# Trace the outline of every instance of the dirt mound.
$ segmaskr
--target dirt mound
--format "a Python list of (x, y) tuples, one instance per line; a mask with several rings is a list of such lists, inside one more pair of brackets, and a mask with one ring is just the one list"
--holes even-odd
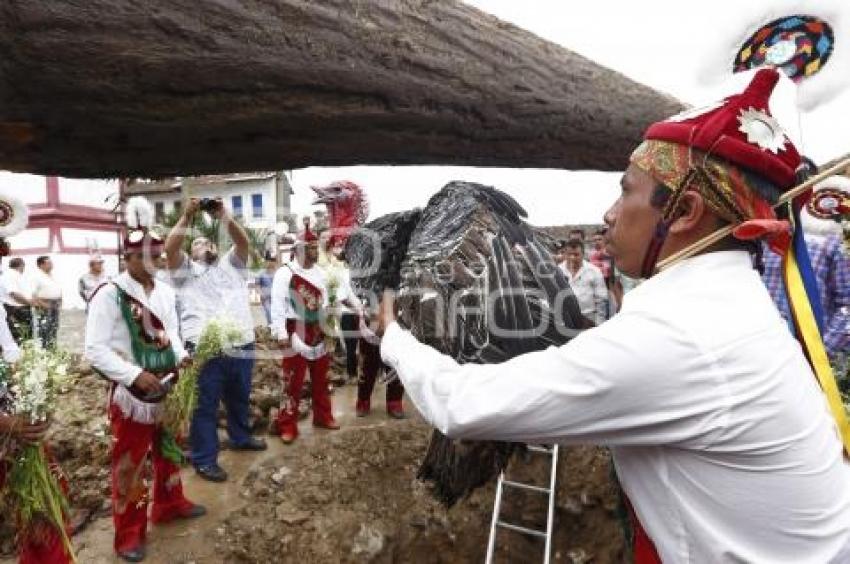
[[(357, 428), (325, 436), (283, 464), (270, 461), (244, 478), (242, 495), (247, 505), (229, 515), (217, 533), (217, 549), (227, 562), (481, 562), (486, 550), (494, 492), (493, 484), (481, 489), (449, 511), (433, 499), (428, 487), (414, 477), (431, 432), (421, 421), (410, 420), (376, 428)], [(616, 497), (608, 479), (609, 459), (602, 450), (576, 447), (562, 452), (556, 512), (558, 523), (553, 549), (555, 559), (567, 562), (621, 562), (623, 542), (616, 516)], [(545, 523), (545, 499), (536, 493), (510, 492), (505, 499), (507, 520), (538, 527)], [(497, 544), (499, 561), (537, 560), (542, 556), (543, 542), (503, 531)], [(513, 476), (544, 484), (548, 468), (532, 454), (530, 460), (517, 459), (510, 470)]]
[[(486, 550), (494, 493), (493, 483), (447, 510), (435, 500), (427, 485), (414, 478), (432, 430), (417, 417), (402, 421), (390, 421), (376, 415), (340, 431), (304, 439), (275, 456), (271, 451), (265, 462), (251, 465), (245, 474), (232, 476), (244, 505), (234, 504), (231, 511), (210, 516), (196, 542), (217, 546), (215, 558), (200, 558), (197, 562), (482, 562)], [(559, 463), (554, 561), (608, 563), (622, 561), (623, 541), (617, 515), (617, 498), (609, 478), (610, 461), (606, 451), (594, 448), (563, 448)], [(110, 529), (109, 428), (105, 410), (108, 384), (81, 362), (74, 370), (80, 375), (74, 387), (62, 397), (49, 438), (53, 453), (70, 479), (70, 498), (74, 507), (102, 520), (88, 532)], [(266, 428), (270, 411), (279, 405), (280, 383), (279, 360), (260, 357), (255, 366), (251, 416), (256, 430)], [(505, 497), (505, 520), (539, 529), (545, 522), (545, 498), (535, 493), (508, 491)], [(536, 561), (542, 557), (542, 541), (503, 531), (498, 541), (498, 561)], [(537, 454), (515, 459), (508, 471), (509, 477), (546, 486), (549, 468)], [(5, 509), (0, 512), (0, 556), (14, 553), (14, 525)], [(259, 352), (273, 351), (267, 335), (259, 331)], [(333, 400), (353, 409), (351, 391), (344, 387), (346, 400)]]

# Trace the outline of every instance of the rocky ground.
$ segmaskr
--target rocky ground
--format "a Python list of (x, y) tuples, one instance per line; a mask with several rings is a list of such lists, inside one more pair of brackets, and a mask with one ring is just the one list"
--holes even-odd
[[(262, 454), (222, 453), (222, 465), (230, 471), (231, 480), (223, 485), (200, 481), (189, 468), (183, 473), (187, 496), (210, 507), (210, 514), (200, 520), (155, 528), (150, 536), (150, 562), (482, 562), (486, 550), (494, 493), (492, 484), (448, 510), (432, 499), (427, 485), (415, 479), (418, 462), (423, 455), (431, 430), (416, 416), (400, 422), (388, 419), (383, 413), (382, 390), (376, 390), (373, 415), (363, 419), (353, 418), (354, 386), (344, 386), (334, 394), (334, 412), (344, 427), (340, 432), (312, 431), (306, 421), (302, 423), (303, 438), (289, 448), (269, 436), (270, 449)], [(72, 505), (88, 514), (87, 527), (74, 539), (81, 562), (112, 562), (109, 510), (109, 432), (104, 410), (107, 384), (81, 364), (77, 385), (63, 397), (50, 437), (53, 452), (70, 477)], [(622, 561), (623, 541), (617, 514), (617, 498), (609, 478), (610, 459), (603, 450), (585, 447), (562, 449), (559, 463), (553, 560), (573, 563)], [(264, 433), (280, 393), (279, 372), (275, 360), (258, 360), (251, 402), (256, 432)], [(541, 494), (513, 490), (505, 494), (505, 519), (539, 529), (545, 523), (546, 502)], [(542, 541), (503, 531), (497, 539), (497, 561), (534, 561), (542, 557)], [(513, 461), (509, 477), (546, 486), (549, 460), (533, 453)], [(6, 557), (13, 553), (13, 527), (5, 510), (0, 518), (0, 549)], [(72, 350), (79, 350), (79, 319), (66, 317), (63, 328), (64, 342)], [(267, 341), (261, 333), (261, 351)]]

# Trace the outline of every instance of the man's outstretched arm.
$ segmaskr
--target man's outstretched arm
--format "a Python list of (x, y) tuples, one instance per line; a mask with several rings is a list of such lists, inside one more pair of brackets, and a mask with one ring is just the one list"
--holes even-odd
[(167, 255), (167, 265), (169, 270), (175, 270), (180, 267), (183, 262), (183, 254), (182, 247), (187, 231), (192, 224), (194, 215), (199, 211), (199, 202), (197, 198), (191, 198), (188, 202), (183, 212), (177, 222), (168, 234), (164, 245), (164, 249)]
[[(701, 445), (728, 393), (723, 383), (704, 373), (689, 380), (671, 373), (671, 366), (681, 366), (681, 359), (698, 358), (699, 351), (677, 335), (677, 331), (648, 318), (620, 316), (595, 329), (588, 330), (565, 345), (518, 356), (499, 364), (461, 364), (419, 341), (395, 322), (390, 303), (384, 298), (377, 333), (384, 329), (381, 350), (383, 360), (397, 372), (412, 402), (430, 424), (451, 438), (540, 443), (635, 445), (693, 442)], [(670, 344), (662, 352), (654, 345), (659, 338)]]

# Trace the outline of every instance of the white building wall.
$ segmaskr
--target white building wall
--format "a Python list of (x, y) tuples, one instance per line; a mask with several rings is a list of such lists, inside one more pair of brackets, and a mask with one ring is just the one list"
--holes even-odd
[[(275, 177), (270, 178), (199, 186), (195, 185), (181, 192), (156, 193), (144, 194), (155, 208), (157, 202), (163, 203), (163, 210), (165, 214), (171, 213), (175, 208), (175, 204), (191, 197), (202, 198), (222, 198), (227, 209), (232, 213), (233, 209), (233, 196), (242, 196), (243, 219), (249, 227), (267, 229), (273, 227), (276, 222), (277, 212), (276, 189)], [(261, 194), (263, 201), (262, 217), (253, 217), (251, 196), (255, 194)]]
[[(111, 211), (117, 201), (118, 181), (85, 180), (58, 178), (60, 203), (94, 207)], [(89, 256), (84, 254), (65, 254), (57, 252), (48, 252), (54, 264), (54, 275), (62, 287), (64, 308), (83, 308), (84, 304), (77, 291), (79, 277), (88, 270)], [(18, 197), (28, 204), (46, 204), (46, 178), (42, 176), (1, 172), (0, 177), (0, 193), (8, 193)], [(12, 249), (12, 256), (19, 256), (25, 260), (25, 277), (31, 276), (35, 272), (37, 254), (16, 254), (15, 249), (43, 247), (47, 245), (49, 233), (48, 228), (30, 228), (9, 239)], [(117, 235), (109, 232), (62, 228), (63, 243), (67, 246), (89, 247), (93, 244), (102, 251), (118, 249)], [(118, 256), (104, 253), (104, 270), (110, 274), (118, 274)], [(5, 260), (0, 270), (5, 271), (8, 260)]]

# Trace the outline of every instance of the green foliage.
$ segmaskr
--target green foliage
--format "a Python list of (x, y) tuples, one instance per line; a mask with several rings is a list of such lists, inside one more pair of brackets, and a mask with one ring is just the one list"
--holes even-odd
[(206, 363), (237, 343), (242, 335), (241, 329), (229, 320), (217, 319), (209, 319), (199, 338), (197, 346), (194, 352), (192, 365), (181, 372), (180, 376), (173, 388), (166, 398), (163, 407), (162, 422), (166, 431), (173, 437), (180, 435), (188, 425), (197, 405), (198, 395), (198, 376)]

